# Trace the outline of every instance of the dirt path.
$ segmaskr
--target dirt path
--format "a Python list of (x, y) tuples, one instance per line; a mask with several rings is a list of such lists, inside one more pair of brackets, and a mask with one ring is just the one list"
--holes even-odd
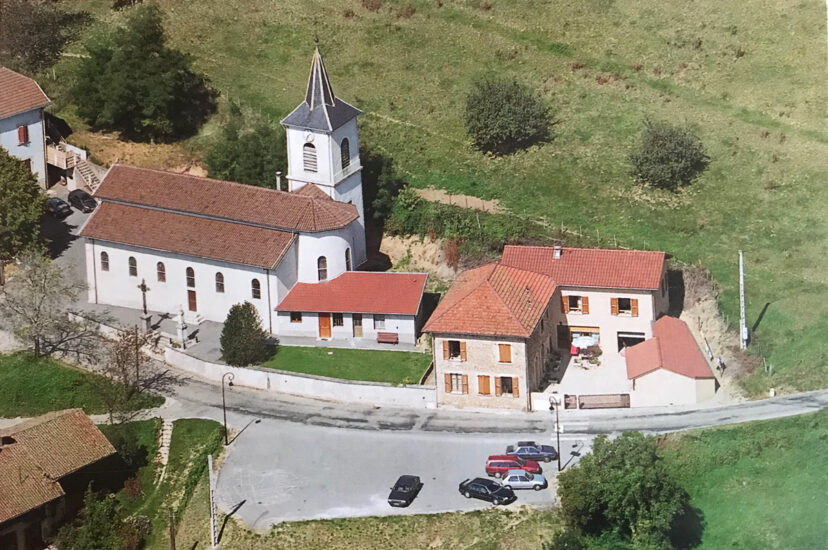
[(489, 200), (484, 200), (473, 196), (452, 194), (442, 189), (437, 189), (432, 186), (424, 189), (417, 189), (416, 191), (419, 197), (428, 201), (459, 206), (486, 212), (497, 213), (501, 213), (505, 210), (501, 208), (497, 199)]

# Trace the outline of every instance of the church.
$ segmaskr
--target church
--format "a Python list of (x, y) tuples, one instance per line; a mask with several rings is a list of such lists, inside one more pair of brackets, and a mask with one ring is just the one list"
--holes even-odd
[[(362, 111), (335, 96), (319, 50), (314, 53), (304, 101), (282, 121), (287, 134), (288, 192), (213, 179), (117, 164), (110, 168), (93, 194), (100, 204), (80, 232), (84, 240), (89, 303), (141, 309), (145, 298), (148, 310), (176, 315), (183, 310), (189, 324), (204, 320), (223, 322), (231, 306), (246, 301), (256, 306), (266, 331), (322, 339), (370, 339), (387, 343), (415, 343), (421, 323), (423, 293), (428, 275), (420, 273), (380, 273), (356, 271), (367, 259), (357, 117)], [(150, 289), (144, 293), (137, 287), (143, 283)]]

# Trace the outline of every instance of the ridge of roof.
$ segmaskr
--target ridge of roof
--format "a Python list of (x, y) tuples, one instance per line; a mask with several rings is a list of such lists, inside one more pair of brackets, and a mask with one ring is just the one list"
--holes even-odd
[(43, 108), (49, 105), (51, 101), (36, 81), (31, 78), (0, 65), (0, 119), (6, 118), (38, 108)]
[(652, 323), (653, 329), (653, 338), (627, 348), (625, 359), (629, 379), (635, 379), (660, 369), (664, 369), (677, 374), (696, 379), (715, 378), (696, 341), (686, 323), (678, 318), (667, 316), (663, 316)]

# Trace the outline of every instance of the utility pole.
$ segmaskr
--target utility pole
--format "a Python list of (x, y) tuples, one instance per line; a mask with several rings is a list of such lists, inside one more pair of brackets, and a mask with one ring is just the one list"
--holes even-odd
[(214, 494), (215, 490), (215, 485), (212, 455), (208, 453), (208, 472), (209, 488), (210, 510), (210, 534), (211, 548), (215, 548), (218, 546), (217, 533), (216, 527), (215, 498)]
[(745, 302), (744, 270), (743, 251), (739, 249), (739, 276), (740, 298), (740, 348), (745, 349), (747, 348), (749, 337), (746, 321)]
[(557, 459), (557, 469), (559, 473), (561, 470), (561, 456), (560, 433), (559, 413), (558, 411), (559, 407), (559, 403), (557, 395), (552, 395), (550, 398), (550, 404), (553, 409), (554, 407), (555, 415), (555, 427), (557, 447), (556, 449)]

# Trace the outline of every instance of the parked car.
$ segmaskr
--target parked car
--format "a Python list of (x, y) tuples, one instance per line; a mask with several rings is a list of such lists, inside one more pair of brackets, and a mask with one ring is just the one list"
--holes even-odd
[(393, 507), (406, 507), (410, 505), (412, 501), (416, 498), (423, 485), (419, 477), (410, 475), (401, 475), (398, 479), (394, 486), (391, 488), (391, 492), (388, 498), (388, 503)]
[(506, 454), (516, 456), (528, 460), (532, 460), (548, 462), (557, 459), (558, 455), (557, 451), (552, 445), (540, 445), (533, 441), (518, 441), (516, 446), (508, 446), (506, 449)]
[(63, 200), (57, 197), (50, 197), (46, 202), (46, 211), (52, 216), (58, 219), (63, 219), (70, 215), (72, 211), (69, 205)]
[(78, 189), (77, 189), (70, 192), (68, 196), (69, 203), (77, 209), (85, 213), (91, 212), (96, 208), (97, 204), (94, 198), (88, 192)]
[(511, 470), (503, 476), (503, 487), (514, 490), (523, 489), (532, 489), (537, 491), (548, 487), (548, 483), (543, 475), (530, 473), (523, 470)]
[(459, 484), (459, 492), (467, 498), (475, 498), (491, 502), (495, 505), (505, 504), (509, 504), (515, 501), (516, 497), (513, 491), (503, 486), (499, 483), (495, 481), (483, 478), (476, 478), (472, 479), (467, 479)]
[(506, 474), (511, 470), (520, 469), (532, 473), (541, 473), (542, 470), (538, 462), (533, 460), (525, 460), (517, 456), (511, 455), (493, 455), (488, 457), (485, 468), (487, 475), (498, 478)]

